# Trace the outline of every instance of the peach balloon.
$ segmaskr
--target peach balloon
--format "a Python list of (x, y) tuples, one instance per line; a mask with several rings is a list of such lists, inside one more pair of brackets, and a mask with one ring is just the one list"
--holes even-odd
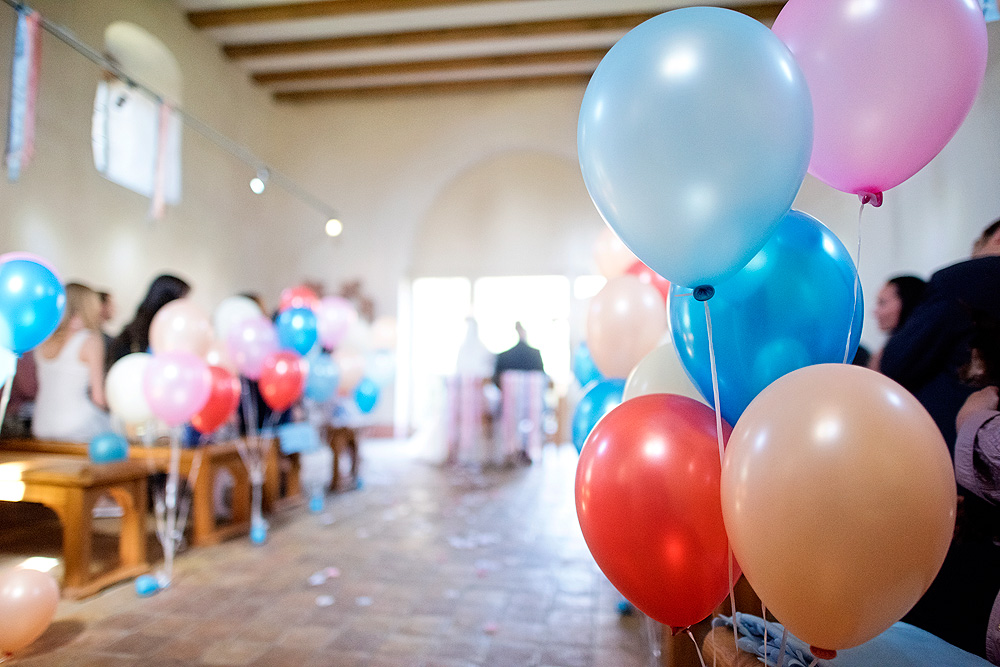
[(592, 298), (589, 306), (587, 322), (587, 344), (594, 362), (600, 372), (607, 378), (625, 378), (637, 363), (657, 346), (667, 328), (666, 310), (659, 292), (652, 286), (631, 275), (623, 275), (609, 280), (602, 290)]
[(342, 396), (350, 396), (365, 374), (365, 356), (363, 352), (352, 347), (342, 346), (332, 354), (340, 373), (340, 380), (338, 386), (338, 393)]
[(595, 243), (593, 253), (600, 274), (610, 279), (624, 274), (638, 259), (620, 239), (611, 228), (604, 225)]
[(59, 600), (59, 587), (53, 577), (47, 573), (25, 568), (15, 568), (0, 573), (0, 624), (0, 662), (5, 654), (13, 653), (28, 646), (44, 633), (53, 619)]
[(203, 358), (214, 340), (213, 330), (207, 314), (189, 298), (179, 298), (165, 305), (154, 315), (150, 328), (150, 347), (155, 354), (177, 351), (186, 351)]
[(942, 565), (952, 537), (956, 511), (956, 483), (948, 450), (932, 418), (914, 397), (888, 377), (859, 366), (824, 363), (796, 370), (771, 383), (746, 408), (728, 441), (721, 482), (723, 516), (735, 556), (749, 582), (773, 614), (794, 635), (816, 647), (833, 650), (846, 649), (868, 641), (898, 621), (927, 590)]

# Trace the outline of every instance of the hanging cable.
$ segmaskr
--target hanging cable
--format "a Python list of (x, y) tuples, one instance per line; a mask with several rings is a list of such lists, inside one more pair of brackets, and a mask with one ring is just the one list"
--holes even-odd
[[(271, 167), (253, 153), (250, 148), (233, 140), (182, 108), (171, 104), (171, 108), (186, 126), (232, 156), (248, 165), (256, 172), (266, 171), (269, 178), (268, 183), (274, 183), (305, 204), (321, 213), (327, 221), (339, 218), (336, 211), (320, 199), (297, 184), (294, 180)], [(168, 102), (161, 93), (131, 76), (113, 61), (75, 36), (70, 30), (46, 19), (39, 13), (39, 22), (42, 29), (55, 37), (86, 58), (129, 86), (141, 92), (158, 104)], [(16, 0), (2, 0), (9, 6), (17, 11), (32, 10), (30, 6)]]

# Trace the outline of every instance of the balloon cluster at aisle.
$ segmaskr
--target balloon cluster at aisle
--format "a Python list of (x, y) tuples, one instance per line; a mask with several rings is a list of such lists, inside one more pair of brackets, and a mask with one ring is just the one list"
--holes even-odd
[(573, 371), (586, 391), (573, 418), (573, 440), (580, 452), (576, 483), (577, 512), (586, 542), (601, 569), (624, 596), (655, 620), (680, 630), (707, 617), (724, 599), (741, 571), (779, 622), (822, 654), (863, 644), (901, 618), (927, 589), (943, 562), (953, 531), (956, 508), (955, 483), (947, 448), (933, 421), (912, 394), (875, 371), (850, 365), (859, 343), (865, 307), (856, 265), (841, 241), (817, 219), (790, 207), (807, 173), (871, 206), (929, 162), (953, 136), (975, 99), (986, 68), (986, 27), (979, 3), (962, 0), (788, 0), (771, 30), (743, 14), (714, 7), (681, 8), (652, 18), (625, 35), (604, 57), (587, 87), (578, 119), (578, 153), (586, 188), (608, 226), (594, 250), (598, 266), (609, 282), (589, 303), (586, 344), (574, 352)]

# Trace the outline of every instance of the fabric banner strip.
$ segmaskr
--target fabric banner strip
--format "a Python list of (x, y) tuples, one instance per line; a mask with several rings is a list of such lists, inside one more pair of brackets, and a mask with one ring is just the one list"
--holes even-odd
[(40, 18), (37, 12), (26, 8), (19, 8), (13, 52), (9, 117), (5, 161), (9, 181), (15, 182), (19, 179), (22, 168), (26, 167), (34, 153), (35, 113), (37, 95), (41, 40), (40, 35)]
[(172, 111), (171, 106), (164, 102), (160, 102), (158, 106), (157, 131), (157, 136), (154, 171), (153, 189), (151, 201), (150, 217), (155, 220), (161, 220), (165, 214), (166, 202), (166, 175), (168, 150), (167, 146), (168, 140), (168, 132)]

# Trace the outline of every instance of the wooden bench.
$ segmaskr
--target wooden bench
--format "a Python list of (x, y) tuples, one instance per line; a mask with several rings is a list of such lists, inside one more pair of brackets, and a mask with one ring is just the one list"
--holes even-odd
[[(200, 465), (193, 483), (190, 525), (191, 529), (191, 543), (196, 546), (212, 545), (234, 536), (248, 533), (250, 525), (250, 490), (249, 479), (235, 441), (204, 444), (197, 448), (180, 448), (179, 469), (182, 480), (187, 480), (199, 452), (201, 456)], [(87, 444), (19, 438), (0, 439), (0, 452), (28, 452), (88, 456)], [(144, 473), (166, 473), (169, 468), (171, 448), (166, 444), (150, 446), (132, 444), (129, 448), (129, 461), (145, 462)], [(230, 473), (234, 481), (231, 502), (231, 521), (221, 521), (215, 516), (214, 489), (216, 477), (224, 469)]]
[[(61, 524), (64, 568), (63, 595), (75, 599), (87, 597), (112, 584), (147, 572), (145, 516), (147, 468), (141, 462), (131, 461), (97, 464), (78, 456), (0, 451), (0, 500), (41, 503), (56, 512)], [(95, 574), (91, 572), (94, 504), (103, 495), (109, 495), (123, 510), (118, 551), (119, 563), (108, 570)]]
[(355, 429), (344, 426), (326, 426), (325, 439), (332, 451), (333, 456), (331, 490), (335, 491), (339, 489), (342, 479), (340, 464), (341, 455), (346, 453), (351, 458), (350, 471), (350, 484), (348, 488), (356, 488), (359, 482), (359, 450), (357, 433)]

